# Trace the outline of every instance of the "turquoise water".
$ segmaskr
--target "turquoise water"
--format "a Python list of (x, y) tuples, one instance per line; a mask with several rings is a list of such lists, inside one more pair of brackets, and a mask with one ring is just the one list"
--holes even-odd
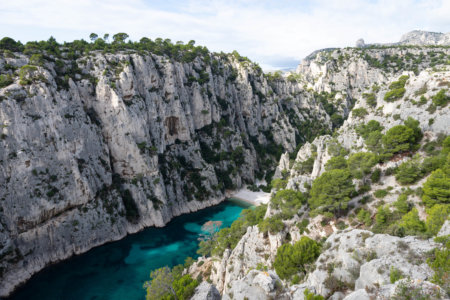
[(166, 265), (172, 267), (183, 262), (187, 256), (197, 257), (196, 253), (201, 226), (209, 220), (222, 221), (222, 227), (229, 226), (239, 215), (246, 205), (236, 201), (226, 201), (216, 206), (210, 207), (198, 212), (181, 216), (174, 219), (164, 228), (149, 228), (120, 240), (93, 249), (83, 254), (49, 267), (34, 276), (9, 299), (14, 300), (30, 299), (49, 300), (65, 299), (70, 300), (132, 300), (145, 299), (145, 292), (141, 285), (149, 278), (150, 271)]

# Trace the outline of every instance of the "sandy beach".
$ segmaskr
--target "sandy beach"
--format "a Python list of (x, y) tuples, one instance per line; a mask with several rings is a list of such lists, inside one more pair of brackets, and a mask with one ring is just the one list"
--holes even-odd
[(252, 204), (255, 205), (267, 204), (270, 200), (270, 193), (266, 193), (261, 191), (257, 192), (254, 192), (246, 188), (244, 188), (232, 193), (230, 193), (229, 197), (235, 198)]

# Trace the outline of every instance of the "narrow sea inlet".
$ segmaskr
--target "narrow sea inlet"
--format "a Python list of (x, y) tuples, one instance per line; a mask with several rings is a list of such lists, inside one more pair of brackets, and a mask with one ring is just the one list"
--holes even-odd
[(149, 228), (120, 240), (93, 249), (83, 254), (49, 267), (34, 276), (22, 287), (8, 299), (15, 300), (35, 299), (46, 300), (121, 300), (125, 299), (132, 300), (145, 299), (145, 290), (141, 287), (148, 278), (151, 270), (165, 266), (171, 267), (184, 262), (186, 257), (197, 257), (198, 239), (202, 232), (201, 228), (203, 224), (209, 221), (222, 221), (222, 228), (230, 226), (233, 221), (238, 218), (242, 210), (248, 207), (246, 203), (231, 199), (220, 204), (197, 212), (180, 216), (174, 219), (163, 228)]

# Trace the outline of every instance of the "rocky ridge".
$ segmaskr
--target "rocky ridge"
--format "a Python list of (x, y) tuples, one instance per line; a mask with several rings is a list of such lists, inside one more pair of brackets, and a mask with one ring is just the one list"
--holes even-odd
[(382, 44), (378, 43), (372, 44), (366, 44), (362, 38), (357, 40), (356, 45), (357, 48), (369, 47), (374, 46), (394, 46), (398, 45), (413, 46), (450, 46), (450, 32), (445, 33), (437, 32), (433, 32), (418, 30), (413, 30), (401, 36), (400, 41), (395, 43), (390, 43)]
[[(250, 227), (233, 250), (225, 250), (221, 259), (201, 258), (208, 267), (209, 278), (226, 299), (255, 299), (249, 291), (256, 289), (263, 295), (257, 299), (305, 299), (304, 290), (333, 299), (388, 299), (407, 289), (427, 295), (433, 299), (444, 299), (446, 293), (442, 288), (430, 282), (433, 273), (426, 261), (427, 255), (435, 248), (441, 247), (431, 239), (422, 240), (411, 236), (398, 237), (357, 229), (361, 224), (352, 222), (351, 218), (323, 221), (321, 216), (311, 217), (301, 234), (299, 227), (307, 211), (304, 206), (296, 217), (283, 221), (284, 229), (275, 234), (263, 234), (257, 226)], [(440, 135), (449, 135), (449, 106), (434, 108), (431, 100), (438, 92), (449, 87), (450, 71), (448, 65), (449, 49), (412, 46), (405, 48), (401, 47), (329, 49), (317, 52), (302, 62), (297, 70), (305, 89), (324, 96), (337, 107), (345, 102), (340, 95), (352, 95), (344, 99), (357, 99), (353, 110), (340, 128), (331, 136), (324, 135), (304, 144), (294, 157), (286, 153), (282, 155), (274, 177), (287, 179), (286, 188), (306, 192), (315, 178), (319, 177), (325, 170), (325, 164), (333, 156), (332, 152), (341, 147), (349, 154), (368, 150), (364, 140), (355, 129), (371, 120), (379, 121), (384, 127), (383, 132), (411, 117), (417, 120), (427, 142), (436, 141)], [(273, 269), (273, 263), (279, 246), (285, 243), (293, 244), (304, 235), (317, 239), (324, 239), (325, 249), (299, 285), (279, 279)], [(372, 198), (377, 189), (390, 189), (388, 195), (383, 199), (383, 203), (393, 203), (404, 190), (389, 171), (412, 157), (404, 156), (377, 166), (382, 171), (379, 183), (373, 185), (371, 190), (353, 198), (350, 202), (353, 211), (362, 206), (361, 200)], [(397, 101), (385, 101), (385, 96), (393, 82), (398, 80), (402, 76), (408, 76), (405, 86), (405, 93)], [(411, 201), (419, 211), (419, 216), (423, 221), (427, 217), (419, 196), (409, 195)], [(392, 284), (389, 279), (391, 267), (411, 279), (401, 279)], [(373, 219), (380, 200), (376, 200), (364, 206), (370, 211)], [(407, 187), (412, 190), (422, 187), (427, 177)], [(195, 277), (201, 272), (196, 264), (188, 270)], [(265, 218), (269, 218), (277, 213), (269, 204)], [(445, 235), (448, 230), (448, 220), (444, 225), (439, 235)], [(357, 187), (365, 184), (362, 180), (353, 179)], [(442, 60), (436, 61), (436, 53), (442, 53)], [(303, 170), (306, 162), (310, 171)], [(266, 279), (256, 281), (256, 277)], [(421, 149), (417, 154), (424, 155)], [(350, 227), (344, 230), (337, 227)]]
[(450, 32), (444, 33), (437, 32), (433, 32), (418, 30), (414, 30), (402, 36), (398, 44), (413, 45), (446, 45), (446, 46), (450, 45)]

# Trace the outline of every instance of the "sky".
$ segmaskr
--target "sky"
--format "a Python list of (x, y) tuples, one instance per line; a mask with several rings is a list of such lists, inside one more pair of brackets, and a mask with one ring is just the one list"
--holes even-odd
[(167, 0), (161, 1), (143, 0), (0, 0), (0, 37), (8, 36), (20, 41), (47, 40), (51, 35), (60, 42), (83, 38), (88, 40), (90, 33), (94, 32), (101, 36), (106, 33), (126, 32), (134, 42), (142, 37), (170, 39), (174, 42), (195, 40), (197, 45), (207, 46), (209, 50), (229, 52), (236, 50), (241, 54), (260, 64), (264, 70), (295, 68), (300, 60), (315, 50), (323, 48), (354, 46), (357, 39), (362, 38), (368, 43), (397, 42), (403, 34), (416, 29), (440, 32), (450, 32), (450, 0), (306, 0), (226, 0)]

